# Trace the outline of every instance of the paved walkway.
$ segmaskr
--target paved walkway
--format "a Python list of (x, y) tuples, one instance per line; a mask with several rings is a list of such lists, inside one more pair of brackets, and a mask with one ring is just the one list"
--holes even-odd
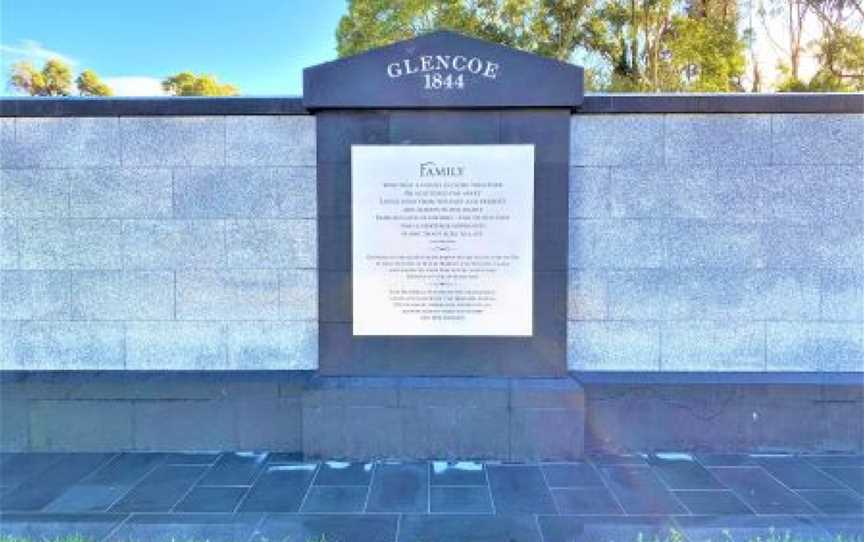
[(680, 530), (689, 541), (726, 540), (725, 530), (737, 541), (769, 533), (770, 529), (825, 540), (840, 534), (864, 539), (864, 456), (830, 455), (797, 457), (787, 456), (658, 454), (647, 456), (596, 456), (584, 462), (554, 464), (342, 462), (309, 463), (292, 454), (268, 453), (181, 454), (145, 453), (97, 454), (25, 454), (0, 454), (0, 533), (37, 539), (75, 533), (94, 541), (159, 541), (302, 542), (325, 535), (327, 542), (436, 542), (481, 541), (522, 542), (607, 541), (636, 542), (638, 535), (667, 537), (672, 528)]

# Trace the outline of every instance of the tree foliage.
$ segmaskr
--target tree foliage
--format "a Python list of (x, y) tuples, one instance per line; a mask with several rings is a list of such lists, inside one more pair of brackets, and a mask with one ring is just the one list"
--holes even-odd
[[(15, 90), (33, 96), (68, 96), (72, 94), (73, 88), (72, 71), (69, 65), (60, 59), (53, 58), (46, 61), (41, 69), (37, 69), (32, 63), (24, 61), (13, 64), (9, 81), (10, 87)], [(109, 96), (113, 94), (109, 86), (103, 82), (93, 70), (83, 70), (75, 80), (75, 86), (81, 96)]]
[(562, 60), (572, 60), (576, 54), (600, 59), (599, 65), (591, 67), (591, 86), (599, 89), (633, 91), (736, 91), (745, 66), (744, 45), (737, 32), (736, 0), (357, 0), (348, 0), (348, 12), (340, 21), (336, 34), (338, 54), (345, 56), (438, 29), (447, 29)]
[(207, 74), (197, 74), (185, 71), (172, 76), (166, 77), (162, 82), (162, 86), (165, 91), (176, 96), (232, 96), (238, 94), (238, 90), (235, 86), (228, 84), (219, 82), (213, 75)]
[(48, 59), (41, 69), (37, 69), (32, 63), (24, 61), (16, 63), (11, 68), (10, 86), (16, 90), (34, 96), (67, 96), (71, 94), (72, 88), (72, 73), (69, 65), (58, 59)]
[(83, 71), (76, 79), (76, 85), (81, 96), (112, 96), (113, 93), (110, 87), (102, 81), (98, 75), (93, 71), (88, 69)]

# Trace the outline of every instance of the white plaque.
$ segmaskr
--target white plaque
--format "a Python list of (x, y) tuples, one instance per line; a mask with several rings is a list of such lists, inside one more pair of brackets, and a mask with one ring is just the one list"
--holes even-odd
[(533, 217), (534, 145), (402, 145), (380, 146), (353, 145), (351, 149), (352, 207), (353, 334), (360, 336), (530, 336), (533, 332)]

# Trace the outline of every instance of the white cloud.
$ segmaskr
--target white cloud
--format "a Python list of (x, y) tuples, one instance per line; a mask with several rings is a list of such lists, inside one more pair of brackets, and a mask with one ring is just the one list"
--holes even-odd
[(116, 96), (161, 96), (166, 94), (161, 87), (161, 80), (157, 78), (145, 76), (118, 76), (116, 77), (104, 77), (103, 80), (112, 90)]
[(73, 67), (79, 64), (77, 60), (69, 56), (48, 48), (44, 47), (41, 43), (34, 40), (24, 39), (15, 44), (0, 44), (0, 57), (4, 63), (22, 60), (39, 61), (44, 61), (52, 58), (56, 58), (63, 61)]

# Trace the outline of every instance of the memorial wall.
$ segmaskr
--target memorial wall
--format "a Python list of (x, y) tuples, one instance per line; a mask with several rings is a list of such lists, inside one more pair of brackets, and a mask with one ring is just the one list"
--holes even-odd
[[(482, 457), (520, 460), (577, 458), (584, 448), (611, 451), (651, 447), (863, 449), (864, 374), (864, 95), (582, 95), (582, 69), (444, 32), (306, 70), (304, 98), (124, 99), (1, 99), (0, 110), (0, 446), (4, 449), (276, 449), (330, 457)], [(777, 422), (791, 413), (810, 429), (802, 433)]]

